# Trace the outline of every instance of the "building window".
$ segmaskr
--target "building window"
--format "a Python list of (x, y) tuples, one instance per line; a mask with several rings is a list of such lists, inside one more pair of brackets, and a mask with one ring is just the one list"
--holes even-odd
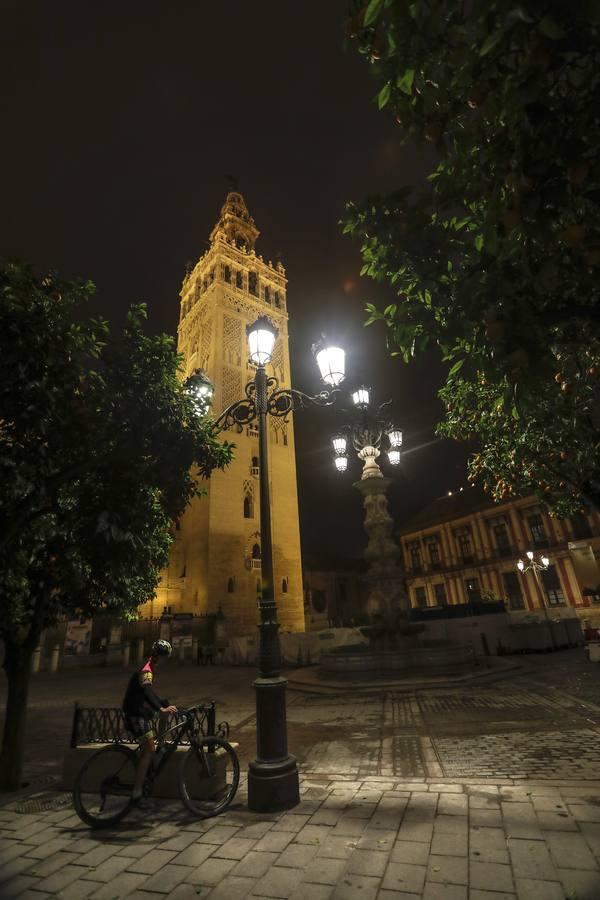
[(244, 518), (249, 519), (254, 517), (253, 504), (252, 499), (249, 495), (245, 495), (243, 503), (243, 508)]
[(274, 299), (275, 305), (278, 308), (282, 307), (281, 306), (281, 302), (280, 295), (279, 291), (275, 291), (274, 295)]
[(537, 513), (532, 515), (528, 516), (527, 520), (533, 542), (535, 548), (543, 548), (548, 546), (549, 542), (544, 527), (542, 518), (540, 514)]
[(415, 588), (415, 595), (416, 603), (419, 608), (426, 608), (427, 606), (426, 590), (424, 586), (419, 586)]
[(556, 566), (550, 565), (546, 570), (542, 571), (541, 576), (545, 592), (549, 605), (554, 606), (565, 605), (565, 599), (560, 579), (556, 570)]
[(282, 593), (287, 593), (288, 591), (288, 580), (285, 576), (282, 580)]
[(518, 575), (516, 572), (504, 572), (502, 576), (504, 591), (510, 607), (513, 610), (520, 610), (525, 608), (524, 600)]
[(253, 455), (251, 465), (251, 472), (252, 476), (257, 477), (259, 476), (259, 461), (258, 457), (254, 456)]
[(241, 271), (237, 271), (236, 274), (236, 287), (240, 289), (244, 288), (243, 287), (243, 275)]
[(432, 569), (436, 570), (440, 569), (442, 565), (441, 561), (440, 550), (440, 546), (438, 540), (433, 540), (428, 543), (428, 547), (429, 557)]
[(252, 552), (252, 558), (260, 560), (261, 558), (261, 553), (260, 546), (257, 542), (253, 545)]
[(420, 547), (418, 543), (416, 542), (409, 545), (409, 550), (411, 562), (411, 566), (412, 572), (417, 573), (422, 572), (422, 564)]
[(228, 580), (227, 585), (227, 592), (229, 593), (233, 593), (235, 589), (235, 578), (231, 576)]
[(456, 538), (461, 559), (463, 563), (467, 564), (473, 562), (474, 558), (471, 535), (470, 530), (464, 529), (456, 533)]
[(475, 578), (471, 578), (469, 579), (465, 579), (465, 586), (467, 595), (467, 599), (469, 603), (481, 601), (481, 593), (479, 579)]
[(270, 289), (268, 286), (265, 286), (264, 291), (264, 298), (265, 302), (269, 303), (271, 302), (271, 298)]
[(591, 537), (592, 533), (588, 518), (584, 513), (579, 512), (571, 515), (571, 521), (573, 536), (576, 539)]
[(256, 273), (251, 271), (248, 275), (248, 289), (250, 293), (256, 296), (258, 295), (258, 278)]
[(447, 597), (444, 583), (435, 583), (434, 586), (434, 591), (436, 603), (437, 606), (447, 606)]
[(229, 266), (225, 265), (224, 267), (223, 274), (224, 281), (227, 283), (231, 283), (231, 270)]
[(511, 555), (512, 551), (506, 523), (502, 522), (494, 525), (492, 529), (498, 553), (501, 556)]

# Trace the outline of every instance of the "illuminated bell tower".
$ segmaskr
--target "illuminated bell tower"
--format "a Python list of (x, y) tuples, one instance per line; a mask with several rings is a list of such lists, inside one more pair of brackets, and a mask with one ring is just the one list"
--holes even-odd
[[(210, 236), (210, 247), (186, 276), (182, 284), (178, 349), (184, 355), (185, 377), (201, 367), (214, 382), (213, 414), (218, 415), (224, 408), (243, 397), (245, 385), (254, 378), (254, 367), (248, 360), (246, 326), (262, 315), (270, 319), (279, 332), (269, 373), (275, 375), (281, 387), (291, 387), (288, 342), (285, 269), (281, 263), (267, 263), (254, 252), (259, 233), (240, 193), (230, 192)], [(157, 591), (155, 615), (168, 605), (172, 612), (215, 613), (220, 606), (225, 616), (228, 635), (254, 635), (258, 620), (257, 595), (260, 584), (261, 549), (259, 501), (258, 430), (254, 424), (225, 432), (223, 437), (236, 444), (235, 457), (225, 471), (214, 471), (209, 481), (202, 484), (207, 494), (194, 499), (179, 522), (168, 568)], [(269, 452), (275, 596), (282, 630), (305, 630), (293, 422), (269, 417)]]

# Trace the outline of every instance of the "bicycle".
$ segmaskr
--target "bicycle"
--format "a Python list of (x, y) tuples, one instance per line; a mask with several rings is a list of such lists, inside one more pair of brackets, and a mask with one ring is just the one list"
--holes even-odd
[[(185, 736), (189, 737), (190, 748), (181, 760), (178, 776), (180, 794), (184, 804), (193, 814), (201, 818), (213, 817), (224, 811), (233, 801), (239, 782), (240, 766), (236, 751), (229, 742), (218, 736), (204, 736), (194, 721), (194, 713), (202, 707), (198, 705), (177, 711), (184, 719), (166, 730), (162, 737), (174, 732), (173, 739), (156, 752), (161, 754), (156, 764), (153, 760), (144, 782), (143, 797), (151, 796), (154, 783)], [(82, 821), (94, 828), (112, 827), (121, 821), (133, 807), (132, 791), (142, 749), (135, 750), (123, 744), (113, 743), (99, 750), (86, 761), (77, 775), (73, 791), (74, 808)]]

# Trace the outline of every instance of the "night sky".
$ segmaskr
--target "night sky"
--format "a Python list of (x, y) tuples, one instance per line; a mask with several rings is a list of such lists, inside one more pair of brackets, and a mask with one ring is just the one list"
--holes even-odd
[[(322, 330), (336, 337), (347, 349), (348, 386), (363, 380), (373, 385), (377, 402), (393, 397), (396, 421), (405, 433), (405, 453), (401, 469), (383, 468), (395, 478), (390, 501), (398, 525), (430, 500), (465, 482), (464, 449), (434, 438), (433, 429), (441, 408), (435, 396), (444, 371), (434, 356), (410, 367), (387, 357), (383, 327), (363, 329), (364, 305), (367, 300), (393, 301), (392, 292), (360, 277), (359, 246), (342, 234), (338, 223), (346, 201), (418, 181), (428, 170), (424, 148), (401, 147), (398, 126), (374, 106), (376, 87), (367, 64), (344, 39), (345, 0), (227, 2), (146, 0), (94, 3), (3, 0), (0, 39), (0, 77), (2, 104), (0, 254), (28, 260), (40, 274), (51, 268), (65, 278), (90, 277), (99, 288), (93, 309), (118, 323), (129, 302), (147, 302), (151, 330), (177, 332), (178, 294), (186, 264), (199, 258), (227, 193), (226, 174), (234, 174), (261, 233), (256, 250), (268, 259), (280, 254), (287, 269), (292, 365), (295, 386), (313, 393), (320, 388), (309, 346)], [(342, 477), (333, 468), (328, 445), (336, 420), (330, 410), (315, 410), (296, 416), (298, 475), (303, 545), (306, 558), (324, 554), (359, 555), (363, 544), (361, 499), (351, 485), (361, 471), (356, 459)]]

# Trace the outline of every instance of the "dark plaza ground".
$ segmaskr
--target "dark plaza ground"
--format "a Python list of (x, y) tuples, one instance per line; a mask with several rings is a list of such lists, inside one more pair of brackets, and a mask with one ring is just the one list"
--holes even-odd
[[(5, 798), (0, 814), (0, 896), (40, 900), (44, 897), (153, 900), (167, 896), (306, 898), (380, 898), (384, 900), (498, 900), (538, 898), (600, 898), (600, 666), (588, 663), (583, 649), (520, 658), (521, 668), (504, 680), (448, 690), (407, 693), (378, 689), (359, 694), (288, 693), (289, 744), (299, 760), (302, 778), (302, 804), (288, 814), (264, 815), (247, 812), (243, 782), (236, 807), (214, 821), (199, 822), (185, 816), (179, 802), (162, 803), (151, 824), (133, 818), (111, 835), (91, 834), (73, 814), (58, 780), (63, 754), (69, 743), (73, 702), (94, 706), (119, 705), (127, 675), (123, 669), (93, 669), (36, 675), (31, 695), (26, 764), (33, 791), (19, 798)], [(160, 673), (159, 690), (180, 706), (210, 698), (217, 702), (217, 720), (227, 719), (244, 764), (254, 755), (255, 727), (251, 668), (171, 664)]]

